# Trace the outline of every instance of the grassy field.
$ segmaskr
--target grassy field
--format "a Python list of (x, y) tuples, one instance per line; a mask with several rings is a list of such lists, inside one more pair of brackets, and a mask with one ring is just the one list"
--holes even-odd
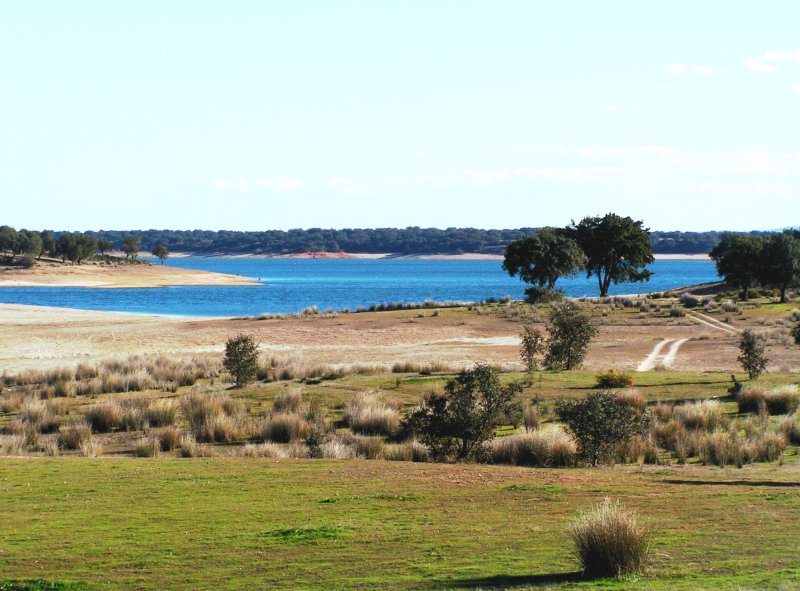
[[(711, 468), (550, 470), (470, 465), (443, 465), (357, 461), (281, 461), (239, 458), (134, 460), (130, 459), (4, 459), (0, 460), (0, 579), (39, 579), (86, 584), (89, 589), (387, 589), (551, 588), (684, 589), (798, 589), (797, 533), (800, 529), (800, 463), (751, 466), (741, 470)], [(652, 528), (655, 560), (649, 575), (640, 578), (597, 582), (581, 581), (568, 539), (568, 523), (575, 513), (607, 496), (624, 501)]]

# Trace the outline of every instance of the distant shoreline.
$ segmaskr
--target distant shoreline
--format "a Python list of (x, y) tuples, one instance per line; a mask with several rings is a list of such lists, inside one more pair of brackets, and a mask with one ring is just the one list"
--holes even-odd
[[(412, 254), (390, 253), (361, 253), (312, 251), (308, 252), (285, 254), (251, 254), (217, 253), (204, 254), (180, 252), (170, 254), (170, 258), (187, 258), (191, 257), (206, 258), (247, 259), (355, 259), (378, 260), (389, 259), (424, 260), (503, 260), (503, 255), (496, 254), (476, 253), (448, 254)], [(711, 260), (707, 254), (679, 254), (666, 253), (653, 255), (656, 260)]]

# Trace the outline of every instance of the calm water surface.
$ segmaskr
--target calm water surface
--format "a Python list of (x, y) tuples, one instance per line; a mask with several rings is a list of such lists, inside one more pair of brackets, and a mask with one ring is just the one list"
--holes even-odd
[[(0, 288), (0, 302), (149, 314), (191, 316), (237, 316), (293, 312), (315, 305), (321, 310), (366, 307), (373, 303), (390, 302), (421, 302), (427, 299), (439, 301), (476, 301), (508, 295), (522, 299), (525, 285), (502, 270), (500, 261), (462, 261), (330, 259), (231, 259), (194, 257), (168, 260), (171, 266), (236, 274), (257, 279), (262, 284), (252, 286), (178, 287), (139, 289), (44, 288)], [(611, 295), (662, 291), (719, 279), (711, 261), (658, 261), (650, 266), (653, 276), (649, 283), (612, 285)], [(597, 280), (581, 277), (560, 280), (558, 285), (572, 297), (598, 295)]]

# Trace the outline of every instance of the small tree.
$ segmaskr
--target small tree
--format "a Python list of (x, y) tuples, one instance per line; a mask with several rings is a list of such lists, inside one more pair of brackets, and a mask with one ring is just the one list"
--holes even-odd
[(140, 240), (139, 236), (133, 235), (126, 235), (124, 238), (123, 243), (121, 248), (122, 252), (126, 255), (126, 259), (135, 259), (138, 257), (140, 248)]
[(566, 425), (577, 441), (580, 449), (581, 457), (595, 467), (601, 459), (610, 457), (614, 446), (631, 438), (643, 428), (643, 414), (629, 405), (620, 403), (613, 394), (606, 392), (595, 392), (583, 399), (561, 400), (556, 402), (556, 411), (559, 417)]
[(545, 341), (541, 331), (529, 324), (525, 324), (520, 335), (521, 344), (520, 345), (520, 356), (525, 366), (527, 371), (531, 374), (539, 369), (539, 357), (545, 350)]
[(444, 393), (428, 393), (418, 408), (410, 412), (403, 421), (403, 430), (407, 433), (413, 433), (430, 448), (433, 458), (438, 461), (456, 460), (463, 461), (477, 454), (485, 442), (493, 437), (495, 430), (514, 407), (515, 398), (522, 388), (517, 382), (502, 387), (496, 373), (489, 365), (479, 365), (471, 370), (465, 370), (445, 385)]
[(168, 258), (169, 253), (166, 247), (160, 244), (152, 250), (152, 255), (160, 259), (161, 264), (163, 267), (164, 260)]
[(114, 245), (113, 241), (106, 239), (99, 239), (97, 242), (97, 247), (98, 251), (101, 255), (105, 255), (106, 253), (110, 252), (114, 249)]
[(254, 340), (248, 335), (239, 334), (235, 337), (229, 338), (226, 343), (225, 354), (223, 360), (223, 367), (233, 376), (236, 387), (240, 387), (254, 380), (258, 370), (258, 346)]
[(597, 330), (592, 324), (590, 319), (576, 303), (567, 301), (561, 304), (553, 305), (548, 329), (550, 336), (545, 362), (546, 367), (550, 369), (561, 369), (570, 370), (578, 366), (583, 362), (591, 339), (597, 334)]
[(759, 338), (751, 330), (745, 330), (740, 337), (739, 344), (739, 348), (740, 354), (737, 359), (748, 374), (750, 378), (754, 380), (759, 378), (761, 374), (765, 372), (768, 360), (765, 355), (764, 347)]

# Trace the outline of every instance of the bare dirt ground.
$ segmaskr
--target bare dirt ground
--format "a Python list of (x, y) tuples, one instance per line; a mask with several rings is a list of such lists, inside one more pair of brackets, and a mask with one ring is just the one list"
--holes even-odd
[(30, 269), (14, 268), (0, 268), (0, 287), (34, 287), (38, 286), (61, 287), (128, 288), (142, 288), (174, 286), (248, 285), (258, 283), (249, 278), (233, 275), (155, 265), (104, 265), (94, 264), (72, 265), (57, 263), (39, 263)]
[[(266, 355), (310, 365), (386, 364), (404, 361), (419, 363), (438, 362), (457, 367), (484, 361), (510, 368), (521, 368), (518, 350), (522, 321), (536, 320), (543, 331), (545, 314), (540, 311), (524, 318), (522, 305), (478, 309), (454, 308), (400, 311), (268, 319), (203, 319), (173, 318), (0, 304), (0, 371), (63, 366), (137, 354), (164, 354), (172, 356), (221, 355), (226, 339), (239, 333), (252, 334)], [(692, 312), (682, 319), (593, 305), (591, 314), (600, 332), (591, 345), (584, 366), (591, 371), (612, 368), (634, 371), (641, 367), (661, 341), (667, 341), (649, 369), (666, 368), (681, 371), (738, 371), (738, 330), (750, 327), (767, 338), (771, 371), (796, 372), (800, 369), (800, 348), (788, 341), (788, 328), (779, 322), (786, 312), (763, 309), (744, 310), (740, 315), (705, 314), (711, 319), (699, 323)]]

